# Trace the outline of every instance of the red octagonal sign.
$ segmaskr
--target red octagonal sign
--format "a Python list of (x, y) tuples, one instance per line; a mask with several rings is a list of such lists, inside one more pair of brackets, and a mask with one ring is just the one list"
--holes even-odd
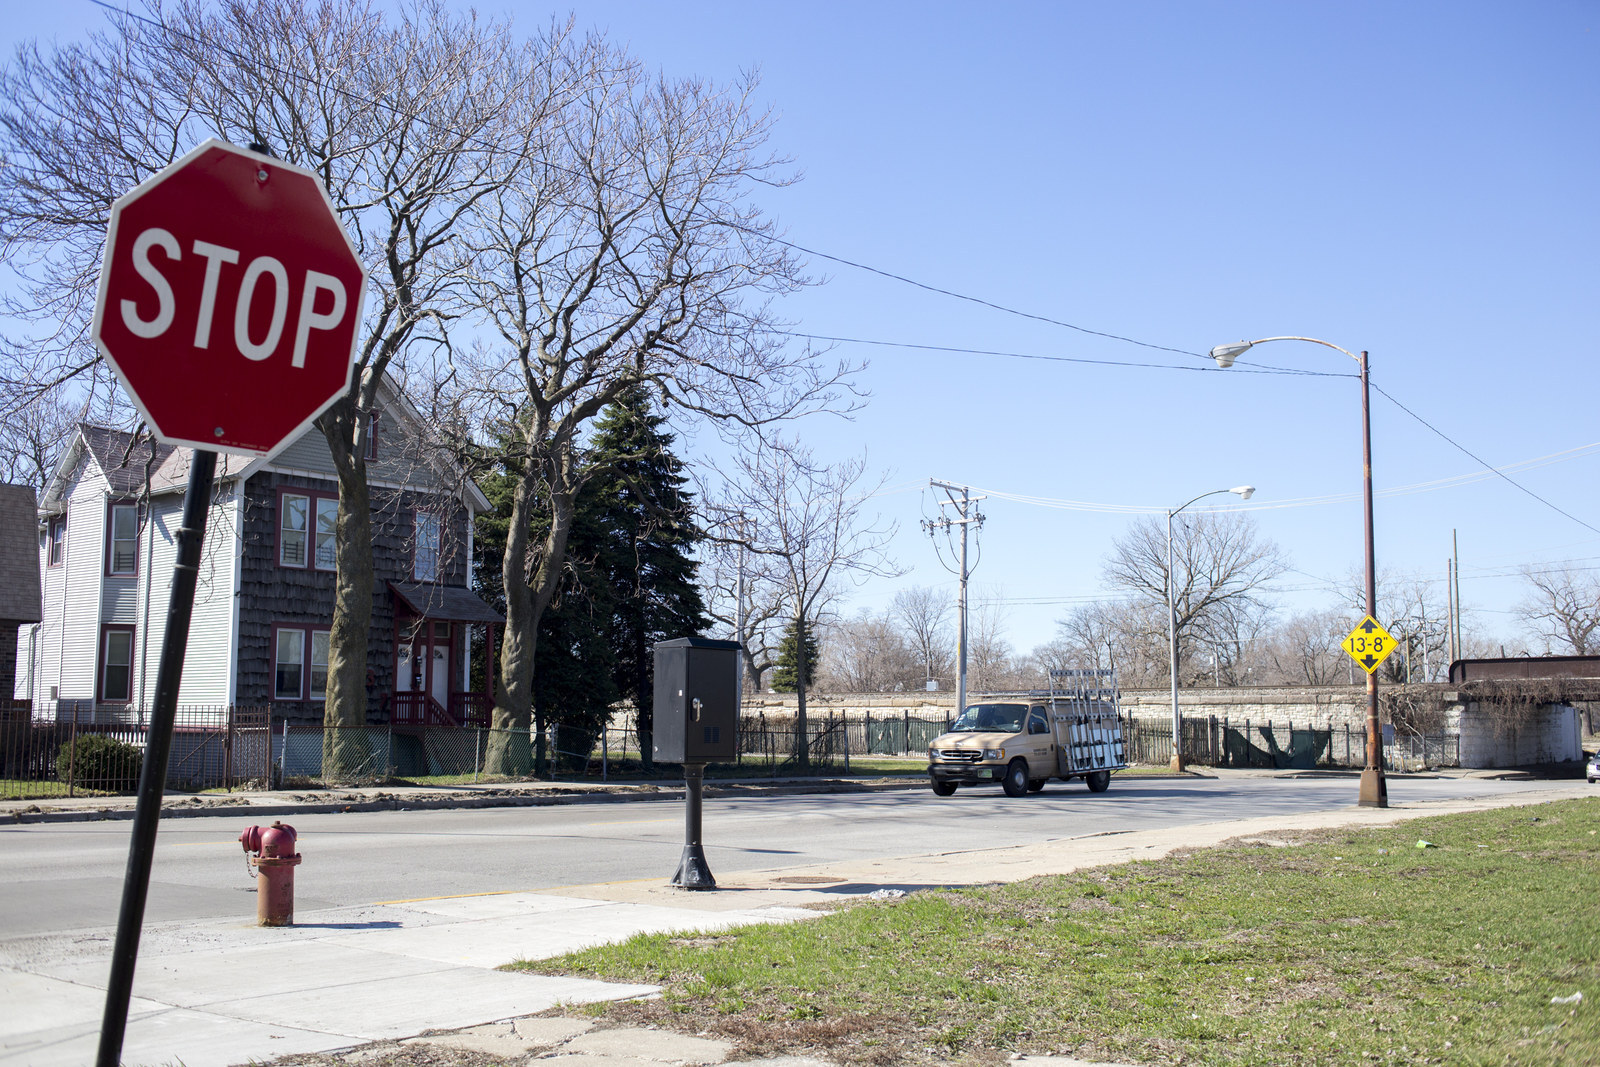
[(311, 172), (210, 139), (115, 202), (112, 208), (92, 334), (150, 426), (166, 441), (202, 449), (268, 456), (295, 438), (348, 388), (367, 276), (321, 184)]

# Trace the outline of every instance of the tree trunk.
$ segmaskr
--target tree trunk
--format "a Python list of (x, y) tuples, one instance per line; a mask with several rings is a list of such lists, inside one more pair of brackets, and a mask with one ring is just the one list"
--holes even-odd
[(796, 636), (796, 681), (797, 703), (796, 732), (796, 755), (798, 765), (801, 771), (808, 771), (810, 767), (810, 757), (808, 740), (806, 694), (807, 679), (806, 674), (806, 627), (802, 616), (797, 623)]
[[(330, 632), (328, 674), (325, 704), (322, 770), (324, 780), (343, 781), (374, 774), (383, 769), (371, 767), (367, 720), (366, 683), (375, 580), (371, 554), (372, 532), (370, 497), (364, 462), (353, 449), (349, 431), (354, 419), (354, 403), (341, 399), (322, 429), (332, 452), (339, 480), (339, 499), (335, 544), (336, 554), (335, 603)], [(315, 550), (315, 515), (308, 522), (308, 553)]]
[[(551, 522), (536, 564), (530, 573), (528, 555), (530, 522), (535, 506), (539, 467), (531, 461), (524, 467), (515, 492), (502, 570), (507, 609), (506, 628), (501, 650), (501, 667), (485, 760), (485, 773), (524, 777), (533, 768), (529, 734), (532, 723), (534, 668), (538, 625), (558, 586), (574, 511), (573, 492), (565, 490), (551, 492)], [(551, 486), (564, 484), (565, 469), (552, 471)]]
[(653, 692), (648, 687), (647, 651), (645, 646), (642, 626), (635, 635), (634, 666), (636, 676), (635, 687), (638, 703), (636, 707), (636, 728), (640, 746), (642, 769), (648, 774), (654, 770), (653, 753)]

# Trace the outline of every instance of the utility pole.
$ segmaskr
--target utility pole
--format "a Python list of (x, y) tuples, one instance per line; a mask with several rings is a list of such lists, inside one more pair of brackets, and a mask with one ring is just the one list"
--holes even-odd
[[(948, 501), (940, 503), (941, 517), (936, 520), (924, 520), (922, 526), (931, 538), (937, 530), (949, 531), (952, 526), (959, 526), (961, 534), (959, 559), (958, 614), (958, 681), (956, 715), (960, 715), (965, 709), (967, 701), (968, 622), (967, 591), (970, 570), (968, 562), (968, 527), (974, 525), (981, 526), (985, 517), (973, 509), (973, 505), (986, 497), (972, 495), (969, 487), (930, 479), (930, 487), (944, 490)], [(943, 514), (947, 502), (959, 517), (952, 518)], [(954, 495), (959, 492), (959, 499)]]

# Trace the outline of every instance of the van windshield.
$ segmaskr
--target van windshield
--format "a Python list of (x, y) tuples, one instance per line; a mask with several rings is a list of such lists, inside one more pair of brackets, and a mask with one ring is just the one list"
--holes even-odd
[(1026, 704), (982, 704), (970, 705), (951, 727), (951, 732), (975, 732), (1020, 733), (1023, 729), (1023, 725), (1028, 708)]

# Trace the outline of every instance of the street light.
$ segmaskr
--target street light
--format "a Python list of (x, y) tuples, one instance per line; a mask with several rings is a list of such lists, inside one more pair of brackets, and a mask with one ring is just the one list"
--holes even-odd
[[(1238, 356), (1256, 345), (1279, 341), (1303, 341), (1333, 349), (1355, 359), (1359, 365), (1362, 393), (1363, 471), (1366, 614), (1376, 620), (1375, 559), (1371, 454), (1369, 367), (1367, 352), (1354, 353), (1324, 340), (1299, 336), (1278, 336), (1217, 346), (1209, 353), (1221, 369), (1230, 367)], [(1377, 679), (1375, 671), (1367, 673), (1366, 759), (1361, 778), (1359, 796), (1359, 806), (1388, 807), (1378, 717)]]
[(1248, 501), (1256, 488), (1246, 485), (1228, 489), (1221, 489), (1201, 494), (1175, 509), (1167, 510), (1167, 535), (1168, 544), (1166, 586), (1169, 630), (1169, 659), (1171, 688), (1172, 732), (1173, 742), (1170, 769), (1175, 772), (1184, 771), (1184, 765), (1181, 750), (1181, 715), (1178, 699), (1178, 649), (1176, 631), (1176, 616), (1174, 598), (1173, 540), (1173, 517), (1189, 506), (1210, 496), (1226, 493), (1233, 493)]

